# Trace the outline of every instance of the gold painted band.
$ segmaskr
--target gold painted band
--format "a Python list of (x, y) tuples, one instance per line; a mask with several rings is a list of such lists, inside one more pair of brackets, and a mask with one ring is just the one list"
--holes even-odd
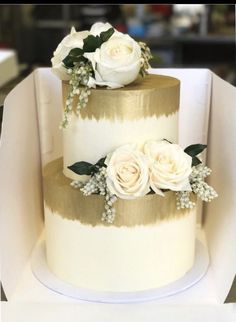
[[(115, 221), (111, 224), (107, 224), (100, 219), (104, 210), (104, 197), (99, 195), (84, 196), (81, 191), (70, 186), (71, 180), (62, 173), (63, 162), (61, 158), (51, 162), (45, 166), (43, 170), (44, 190), (44, 198), (46, 206), (54, 213), (57, 213), (64, 218), (72, 220), (78, 220), (84, 224), (95, 226), (101, 225), (105, 226), (110, 225), (118, 227), (129, 227), (153, 224), (161, 220), (166, 220), (174, 218), (179, 218), (189, 213), (189, 209), (177, 210), (176, 205), (176, 197), (174, 192), (170, 191), (165, 193), (165, 197), (162, 197), (155, 194), (142, 197), (132, 200), (128, 200), (118, 199), (115, 204), (116, 214)], [(195, 195), (193, 195), (191, 200), (195, 199)]]
[[(180, 83), (178, 79), (172, 77), (149, 74), (142, 80), (118, 89), (108, 89), (104, 87), (100, 87), (95, 89), (91, 89), (91, 93), (86, 107), (80, 110), (79, 115), (82, 119), (95, 119), (122, 120), (132, 120), (145, 118), (154, 116), (158, 117), (163, 115), (167, 116), (177, 112), (179, 109)], [(62, 82), (63, 103), (64, 107), (68, 96), (70, 86), (68, 82)], [(78, 101), (78, 96), (74, 96), (73, 109), (75, 112)]]

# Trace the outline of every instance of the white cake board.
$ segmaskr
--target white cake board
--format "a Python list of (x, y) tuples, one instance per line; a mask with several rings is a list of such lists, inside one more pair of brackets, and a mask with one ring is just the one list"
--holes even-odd
[(188, 272), (180, 279), (174, 282), (160, 288), (134, 292), (105, 292), (79, 288), (63, 281), (56, 277), (50, 270), (47, 264), (45, 242), (43, 239), (35, 248), (32, 255), (31, 267), (34, 275), (40, 282), (48, 288), (60, 294), (80, 300), (103, 303), (134, 303), (155, 300), (174, 295), (184, 291), (200, 281), (207, 271), (209, 264), (209, 256), (206, 247), (198, 240), (196, 240), (195, 261), (192, 269)]

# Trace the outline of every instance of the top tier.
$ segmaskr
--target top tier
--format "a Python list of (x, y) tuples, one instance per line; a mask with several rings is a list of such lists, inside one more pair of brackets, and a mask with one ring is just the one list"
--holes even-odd
[[(96, 119), (125, 120), (141, 119), (154, 116), (158, 117), (162, 115), (168, 116), (178, 111), (179, 107), (179, 101), (180, 81), (174, 77), (156, 75), (150, 74), (140, 81), (137, 81), (122, 88), (116, 89), (109, 89), (102, 87), (94, 89), (91, 89), (91, 94), (86, 107), (81, 109), (78, 117), (85, 119)], [(68, 95), (69, 83), (64, 81), (63, 84), (63, 99), (64, 107)], [(73, 108), (75, 111), (78, 99), (74, 99)]]
[[(180, 86), (180, 81), (173, 77), (153, 75), (149, 75), (141, 82), (137, 82), (118, 89), (108, 89), (102, 88), (92, 89), (87, 106), (81, 109), (77, 116), (75, 112), (71, 114), (69, 124), (67, 128), (63, 130), (63, 152), (64, 174), (71, 179), (83, 179), (67, 168), (76, 162), (83, 161), (94, 163), (121, 145), (133, 143), (141, 144), (148, 140), (159, 140), (166, 139), (177, 144), (178, 138), (178, 117)], [(69, 84), (63, 81), (63, 96), (64, 106), (68, 95)], [(78, 101), (74, 98), (74, 110)]]

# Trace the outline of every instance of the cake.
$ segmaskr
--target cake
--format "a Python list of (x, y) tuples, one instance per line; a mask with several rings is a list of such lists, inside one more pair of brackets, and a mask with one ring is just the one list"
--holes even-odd
[[(203, 166), (197, 156), (206, 147), (202, 145), (194, 145), (183, 150), (178, 144), (178, 123), (180, 88), (180, 81), (174, 77), (146, 74), (148, 60), (151, 56), (146, 46), (141, 42), (138, 72), (135, 60), (131, 71), (127, 66), (129, 80), (121, 75), (126, 69), (119, 66), (112, 67), (117, 73), (106, 72), (100, 58), (105, 57), (109, 62), (108, 52), (117, 59), (123, 49), (130, 67), (127, 40), (136, 54), (131, 57), (135, 59), (139, 52), (132, 38), (117, 32), (109, 24), (97, 23), (87, 32), (78, 33), (73, 29), (58, 47), (52, 60), (54, 72), (62, 79), (63, 115), (62, 129), (63, 133), (63, 153), (62, 157), (47, 164), (43, 170), (47, 262), (50, 269), (58, 278), (68, 283), (81, 288), (99, 291), (120, 292), (133, 292), (158, 288), (169, 284), (181, 278), (193, 267), (195, 257), (196, 195), (200, 196), (199, 185), (205, 189), (202, 199), (209, 202), (217, 193), (202, 180), (210, 173), (209, 168)], [(122, 47), (123, 37), (127, 46)], [(106, 54), (98, 52), (103, 48)], [(89, 62), (88, 66), (84, 65), (85, 60)], [(81, 74), (89, 77), (84, 80)], [(91, 45), (98, 43), (92, 50)], [(85, 47), (91, 51), (86, 52)]]

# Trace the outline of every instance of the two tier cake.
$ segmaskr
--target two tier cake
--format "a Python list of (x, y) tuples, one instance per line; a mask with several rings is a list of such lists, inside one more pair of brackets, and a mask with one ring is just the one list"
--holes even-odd
[(203, 166), (197, 156), (206, 147), (202, 145), (194, 145), (183, 150), (178, 144), (178, 119), (180, 88), (180, 81), (172, 77), (147, 74), (148, 62), (151, 57), (150, 51), (145, 44), (135, 42), (132, 38), (117, 31), (110, 24), (96, 23), (89, 31), (77, 32), (73, 29), (58, 47), (52, 60), (54, 72), (62, 79), (63, 111), (62, 129), (63, 133), (63, 156), (46, 165), (43, 171), (47, 261), (50, 269), (59, 279), (79, 287), (102, 291), (136, 291), (157, 288), (168, 284), (184, 276), (194, 264), (195, 248), (195, 231), (196, 213), (195, 200), (197, 195), (207, 202), (216, 196), (216, 192), (203, 181), (210, 172), (209, 168)]

